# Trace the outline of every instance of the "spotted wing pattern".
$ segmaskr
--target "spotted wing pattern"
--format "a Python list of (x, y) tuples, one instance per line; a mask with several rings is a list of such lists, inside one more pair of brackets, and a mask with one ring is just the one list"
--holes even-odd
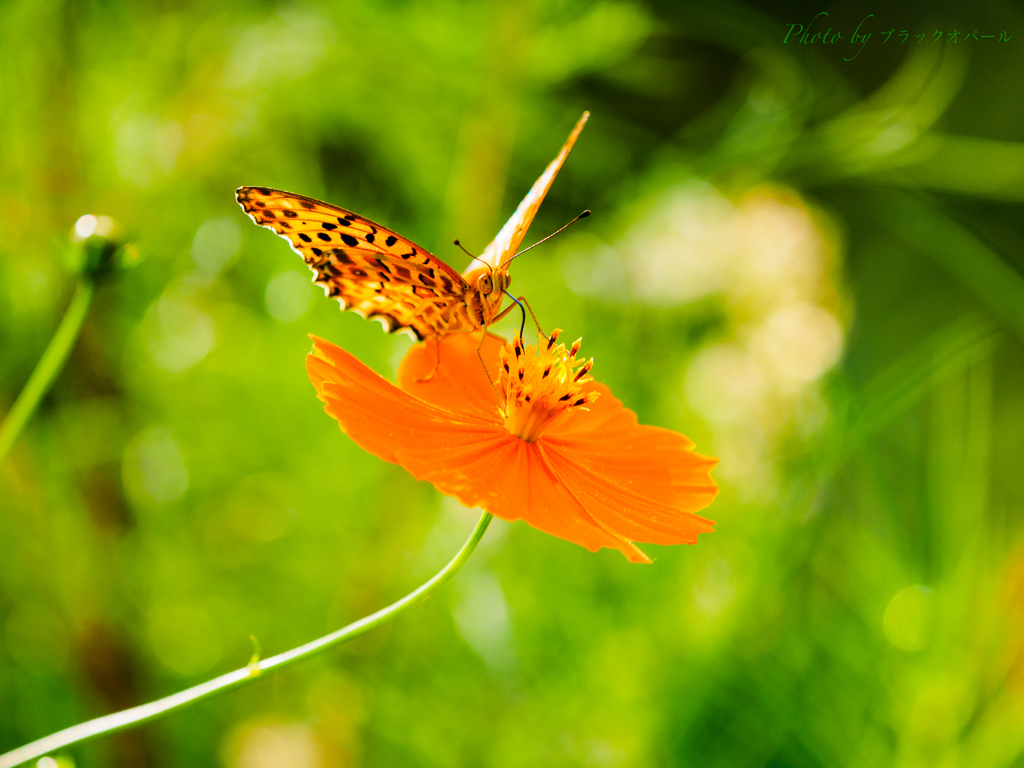
[(315, 273), (314, 281), (323, 287), (327, 295), (337, 298), (344, 308), (381, 321), (389, 331), (407, 329), (420, 339), (476, 328), (466, 311), (465, 298), (469, 286), (460, 274), (439, 259), (400, 235), (350, 211), (305, 196), (264, 187), (239, 187), (235, 198), (256, 224), (269, 228), (286, 240)]
[[(521, 244), (536, 213), (589, 117), (589, 112), (584, 112), (572, 131), (559, 153), (541, 175), (495, 238), (484, 251), (480, 259), (496, 269), (501, 268), (514, 255)], [(475, 264), (471, 264), (470, 269), (474, 268)]]

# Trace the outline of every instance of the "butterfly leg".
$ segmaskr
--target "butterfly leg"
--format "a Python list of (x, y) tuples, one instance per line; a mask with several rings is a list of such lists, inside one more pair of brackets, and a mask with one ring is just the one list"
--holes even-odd
[[(432, 337), (435, 345), (435, 353), (436, 353), (434, 366), (431, 371), (426, 377), (417, 379), (417, 383), (422, 383), (429, 382), (437, 372), (440, 364), (440, 339), (437, 337)], [(479, 349), (478, 354), (479, 356)]]
[[(487, 326), (481, 327), (481, 338), (476, 350), (477, 355), (486, 376), (499, 402), (503, 402), (501, 396), (488, 370), (485, 362), (482, 356), (482, 347), (488, 335)], [(502, 315), (506, 313), (503, 311)]]

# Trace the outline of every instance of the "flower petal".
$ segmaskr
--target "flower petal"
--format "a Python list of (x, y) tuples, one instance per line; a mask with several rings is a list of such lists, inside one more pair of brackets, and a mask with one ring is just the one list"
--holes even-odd
[(615, 479), (599, 474), (549, 446), (542, 446), (545, 457), (559, 478), (592, 518), (609, 532), (630, 540), (660, 544), (696, 543), (698, 534), (713, 531), (713, 521), (646, 497), (617, 483)]
[[(493, 383), (498, 377), (498, 352), (506, 342), (501, 338), (488, 333), (482, 344), (475, 333), (455, 333), (441, 339), (438, 358), (438, 342), (433, 339), (411, 346), (398, 369), (398, 385), (406, 392), (435, 405), (454, 411), (472, 412), (487, 418), (500, 419), (498, 398)], [(481, 357), (486, 361), (487, 369), (481, 364)]]
[(575, 409), (552, 423), (540, 440), (544, 445), (554, 448), (601, 477), (613, 479), (617, 484), (641, 496), (675, 507), (684, 512), (693, 513), (709, 505), (717, 493), (717, 487), (708, 474), (719, 460), (692, 452), (694, 444), (682, 434), (663, 428), (638, 424), (636, 415), (613, 396), (607, 386), (593, 381), (588, 388), (600, 393), (600, 397), (585, 410)]
[[(401, 464), (420, 480), (444, 477), (473, 456), (490, 451), (496, 440), (504, 439), (506, 434), (498, 422), (491, 423), (470, 413), (455, 413), (432, 405), (409, 395), (371, 370), (351, 355), (333, 344), (314, 337), (314, 352), (307, 357), (307, 371), (328, 414), (337, 419), (342, 430), (360, 446), (387, 461)], [(411, 457), (408, 462), (402, 461), (401, 456)]]
[(634, 413), (623, 407), (603, 384), (591, 384), (601, 395), (588, 411), (578, 410), (553, 423), (538, 442), (552, 469), (594, 520), (609, 531), (630, 540), (663, 544), (694, 543), (699, 533), (712, 531), (713, 522), (693, 513), (708, 506), (717, 494), (717, 487), (708, 473), (718, 461), (692, 452), (693, 443), (680, 434), (662, 428), (639, 425)]
[(592, 551), (605, 547), (619, 549), (630, 561), (647, 563), (651, 560), (627, 539), (608, 530), (594, 520), (552, 472), (537, 445), (509, 436), (508, 440), (491, 454), (478, 456), (474, 461), (462, 465), (463, 483), (450, 478), (443, 484), (435, 483), (439, 489), (457, 496), (465, 506), (482, 507), (496, 516), (509, 521), (522, 520), (541, 531), (583, 546)]
[[(408, 386), (463, 409), (456, 412), (419, 399), (391, 384), (339, 347), (314, 337), (314, 352), (307, 357), (307, 371), (327, 412), (357, 444), (383, 459), (400, 465), (418, 479), (430, 481), (441, 492), (458, 497), (466, 506), (480, 506), (497, 516), (510, 521), (521, 519), (540, 530), (581, 545), (593, 551), (603, 547), (617, 548), (632, 562), (651, 562), (642, 552), (625, 539), (610, 532), (593, 520), (548, 468), (536, 445), (509, 435), (495, 414), (490, 420), (465, 409), (485, 400), (483, 394), (495, 397), (479, 365), (475, 349), (476, 341), (455, 343), (454, 351), (442, 342), (442, 365), (428, 382), (415, 381), (429, 374), (434, 362), (431, 347), (419, 346), (409, 366), (403, 365)], [(478, 392), (461, 384), (464, 380), (475, 381)], [(465, 378), (460, 380), (454, 374), (460, 370)], [(496, 347), (489, 352), (496, 358)]]
[[(502, 421), (495, 393), (477, 354), (478, 339), (469, 334), (456, 334), (441, 341), (441, 363), (437, 366), (434, 342), (412, 347), (398, 374), (407, 392), (388, 382), (343, 350), (314, 337), (314, 352), (307, 359), (307, 371), (327, 411), (359, 445), (387, 461), (400, 464), (418, 479), (430, 481), (442, 492), (458, 497), (466, 506), (481, 506), (507, 521), (521, 519), (540, 530), (594, 550), (604, 547), (618, 548), (632, 562), (651, 562), (631, 541), (662, 543), (694, 543), (698, 533), (710, 531), (714, 523), (691, 513), (713, 500), (717, 490), (708, 473), (717, 461), (691, 452), (693, 444), (679, 433), (642, 425), (602, 384), (589, 384), (602, 396), (586, 410), (577, 409), (555, 420), (535, 444), (510, 435)], [(495, 365), (502, 340), (488, 336), (480, 350), (485, 360)]]

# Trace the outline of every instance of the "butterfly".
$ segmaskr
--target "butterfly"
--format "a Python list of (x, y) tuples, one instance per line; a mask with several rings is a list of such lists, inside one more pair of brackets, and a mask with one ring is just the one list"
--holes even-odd
[(314, 282), (323, 286), (326, 295), (337, 298), (343, 307), (367, 318), (380, 320), (388, 332), (407, 330), (421, 340), (486, 328), (504, 315), (500, 308), (511, 279), (507, 266), (516, 254), (539, 207), (590, 115), (585, 111), (561, 149), (484, 252), (462, 275), (425, 249), (393, 231), (348, 210), (309, 197), (265, 187), (245, 186), (236, 189), (236, 199), (251, 220), (283, 237), (314, 272)]

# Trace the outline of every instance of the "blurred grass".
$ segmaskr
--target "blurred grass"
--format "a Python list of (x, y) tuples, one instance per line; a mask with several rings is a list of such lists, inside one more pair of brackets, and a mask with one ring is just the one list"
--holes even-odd
[[(0, 202), (6, 215), (0, 262), (0, 413), (8, 410), (65, 310), (74, 280), (61, 259), (72, 223), (85, 212), (121, 220), (143, 258), (137, 268), (100, 288), (73, 357), (0, 476), (0, 751), (93, 716), (158, 697), (245, 663), (255, 634), (269, 656), (373, 611), (425, 579), (459, 547), (477, 516), (354, 447), (322, 412), (302, 369), (310, 332), (337, 342), (388, 376), (408, 345), (323, 299), (285, 244), (244, 219), (231, 194), (239, 184), (266, 184), (333, 201), (397, 229), (461, 269), (467, 260), (448, 244), (456, 236), (477, 252), (492, 237), (585, 108), (594, 115), (533, 225), (532, 242), (589, 207), (596, 215), (516, 262), (512, 275), (545, 324), (583, 338), (597, 375), (644, 421), (681, 430), (721, 460), (715, 531), (690, 548), (645, 547), (657, 561), (646, 569), (496, 520), (473, 560), (437, 600), (333, 654), (211, 704), (67, 755), (79, 766), (590, 765), (925, 765), (1014, 766), (1022, 760), (1024, 616), (1022, 287), (1021, 106), (1014, 98), (1024, 58), (1018, 43), (870, 45), (851, 63), (848, 49), (781, 45), (786, 25), (813, 17), (817, 6), (614, 2), (271, 5), (219, 0), (184, 7), (21, 2), (0, 9)], [(834, 28), (849, 31), (868, 12), (897, 29), (1021, 30), (1020, 8), (1000, 1), (967, 13), (953, 4), (910, 4), (895, 10), (829, 7)]]

